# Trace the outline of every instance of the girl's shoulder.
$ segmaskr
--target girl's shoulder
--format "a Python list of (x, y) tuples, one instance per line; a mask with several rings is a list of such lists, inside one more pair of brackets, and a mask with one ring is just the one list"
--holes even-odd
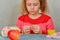
[(50, 18), (52, 17), (46, 14), (42, 14), (42, 17), (47, 18), (51, 19)]
[(17, 19), (22, 20), (26, 17), (27, 17), (28, 14), (24, 14), (26, 15), (19, 16), (19, 18)]
[[(42, 22), (47, 22), (48, 20), (53, 19), (49, 16), (50, 15), (42, 14), (41, 19)], [(42, 20), (43, 20), (43, 21)]]

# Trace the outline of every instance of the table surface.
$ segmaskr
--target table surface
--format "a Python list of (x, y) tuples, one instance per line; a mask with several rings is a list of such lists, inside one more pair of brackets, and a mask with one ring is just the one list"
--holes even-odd
[[(35, 34), (22, 34), (19, 39), (20, 40), (60, 40), (59, 38), (48, 38), (44, 37), (47, 35)], [(9, 40), (9, 38), (0, 36), (0, 40)]]

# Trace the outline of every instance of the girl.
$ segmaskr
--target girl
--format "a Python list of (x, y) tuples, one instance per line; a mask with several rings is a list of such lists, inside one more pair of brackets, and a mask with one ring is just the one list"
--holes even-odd
[(55, 33), (55, 29), (54, 24), (50, 16), (49, 16), (45, 14), (47, 11), (47, 2), (46, 1), (48, 0), (23, 0), (23, 4), (22, 9), (23, 7), (22, 11), (23, 9), (23, 15), (19, 17), (17, 21), (16, 26), (20, 28), (22, 33), (27, 34), (35, 33), (36, 34), (54, 34)]

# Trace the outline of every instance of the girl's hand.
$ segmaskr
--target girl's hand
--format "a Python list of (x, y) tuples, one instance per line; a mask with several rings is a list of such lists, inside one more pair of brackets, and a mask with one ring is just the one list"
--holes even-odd
[(31, 28), (34, 33), (39, 33), (37, 34), (41, 33), (41, 30), (39, 25), (32, 25), (32, 27)]
[(30, 26), (26, 25), (23, 27), (23, 33), (26, 34), (30, 34)]

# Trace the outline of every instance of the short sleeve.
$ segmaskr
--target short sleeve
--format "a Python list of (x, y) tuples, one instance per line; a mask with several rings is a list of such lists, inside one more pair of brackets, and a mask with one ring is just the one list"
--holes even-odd
[(16, 25), (18, 27), (21, 29), (22, 29), (23, 22), (19, 20), (17, 20)]
[(55, 27), (53, 22), (51, 18), (50, 18), (47, 23), (47, 34), (54, 34), (55, 32)]
[(22, 32), (23, 25), (23, 21), (24, 17), (22, 16), (21, 16), (17, 19), (16, 26), (20, 29), (21, 29)]

